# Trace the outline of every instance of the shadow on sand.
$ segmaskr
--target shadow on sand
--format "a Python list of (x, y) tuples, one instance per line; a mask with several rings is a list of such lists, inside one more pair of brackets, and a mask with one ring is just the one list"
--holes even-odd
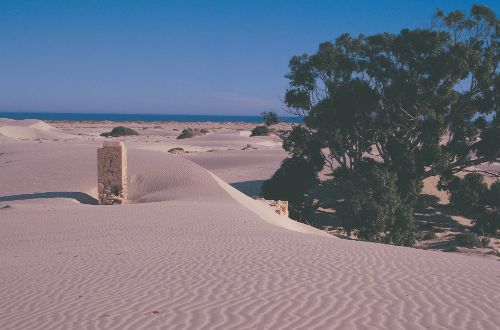
[(252, 181), (246, 181), (231, 183), (230, 185), (241, 192), (251, 197), (256, 197), (261, 195), (261, 192), (262, 186), (265, 180), (254, 180)]
[(41, 199), (50, 198), (63, 198), (72, 199), (76, 200), (82, 204), (97, 205), (97, 200), (89, 195), (81, 192), (44, 192), (42, 193), (22, 194), (6, 196), (0, 196), (0, 202), (3, 202), (21, 200)]

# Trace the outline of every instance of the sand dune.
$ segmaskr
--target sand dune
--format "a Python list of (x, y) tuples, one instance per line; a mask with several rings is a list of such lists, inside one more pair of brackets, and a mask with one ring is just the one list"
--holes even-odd
[(68, 139), (75, 138), (75, 136), (68, 134), (56, 129), (42, 121), (38, 120), (22, 120), (18, 121), (0, 118), (0, 135), (10, 138), (26, 140), (34, 140), (49, 139), (47, 140)]
[(277, 215), (263, 204), (252, 200), (193, 162), (167, 153), (142, 149), (142, 145), (128, 144), (130, 204), (119, 206), (98, 206), (69, 202), (71, 195), (43, 196), (16, 200), (16, 195), (50, 192), (78, 192), (93, 195), (96, 177), (95, 153), (98, 143), (89, 141), (34, 143), (13, 140), (1, 143), (0, 168), (0, 329), (333, 329), (408, 329), (496, 329), (500, 323), (499, 303), (500, 262), (451, 254), (338, 239)]
[(230, 150), (217, 152), (216, 154), (208, 153), (185, 154), (181, 156), (190, 160), (211, 171), (225, 181), (236, 187), (241, 191), (251, 196), (257, 196), (261, 194), (261, 187), (264, 181), (271, 177), (276, 170), (280, 167), (282, 161), (288, 154), (280, 148), (278, 149), (269, 149), (264, 149)]

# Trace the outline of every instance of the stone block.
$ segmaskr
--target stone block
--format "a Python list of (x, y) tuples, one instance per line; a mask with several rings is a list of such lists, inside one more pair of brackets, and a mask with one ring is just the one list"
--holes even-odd
[(123, 143), (119, 141), (105, 141), (102, 148), (97, 149), (98, 186), (98, 198), (99, 204), (107, 205), (114, 204), (123, 204), (127, 198), (128, 193), (127, 184), (127, 158), (126, 149)]

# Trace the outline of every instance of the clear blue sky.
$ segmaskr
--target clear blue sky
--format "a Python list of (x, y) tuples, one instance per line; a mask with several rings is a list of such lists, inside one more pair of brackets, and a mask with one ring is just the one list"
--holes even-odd
[[(285, 77), (289, 58), (293, 55), (314, 52), (320, 42), (333, 39), (345, 32), (356, 35), (360, 33), (396, 32), (405, 27), (426, 27), (436, 9), (469, 9), (473, 1), (450, 0), (442, 1), (415, 0), (411, 1), (366, 0), (328, 1), (236, 1), (185, 1), (121, 0), (117, 1), (69, 0), (0, 0), (0, 111), (160, 113), (253, 115), (268, 110), (280, 111), (282, 97), (287, 85)], [(500, 15), (500, 0), (479, 2), (490, 6)]]

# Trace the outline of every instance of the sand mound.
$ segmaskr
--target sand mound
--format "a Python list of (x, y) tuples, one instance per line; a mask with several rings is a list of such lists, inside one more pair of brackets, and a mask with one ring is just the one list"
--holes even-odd
[[(177, 156), (164, 153), (129, 148), (130, 193), (135, 201), (152, 202), (112, 206), (95, 206), (72, 203), (27, 205), (9, 201), (10, 208), (0, 209), (0, 293), (0, 329), (292, 329), (403, 329), (496, 329), (500, 323), (498, 281), (500, 262), (449, 254), (325, 237), (286, 226), (290, 231), (274, 224), (279, 220), (264, 204), (256, 204), (198, 166)], [(95, 185), (95, 150), (98, 144), (77, 142), (41, 144), (15, 141), (3, 144), (0, 196), (16, 191), (24, 193), (59, 190), (84, 191)]]
[(212, 174), (217, 183), (236, 201), (254, 213), (260, 218), (268, 223), (297, 232), (305, 233), (337, 239), (338, 238), (333, 237), (325, 232), (315, 228), (279, 215), (271, 208), (267, 205), (249, 197), (231, 186), (216, 176)]
[(47, 139), (49, 140), (66, 139), (74, 138), (74, 136), (67, 134), (56, 129), (42, 121), (38, 120), (22, 120), (18, 121), (14, 120), (7, 120), (3, 119), (0, 123), (0, 135), (2, 135), (9, 138), (25, 140), (36, 140)]
[(181, 200), (190, 201), (194, 201), (217, 202), (224, 198), (225, 194), (223, 190), (218, 185), (212, 176), (204, 169), (194, 163), (180, 157), (166, 153), (134, 149), (128, 151), (129, 157), (129, 198), (132, 203), (146, 203), (166, 201), (177, 201)]

